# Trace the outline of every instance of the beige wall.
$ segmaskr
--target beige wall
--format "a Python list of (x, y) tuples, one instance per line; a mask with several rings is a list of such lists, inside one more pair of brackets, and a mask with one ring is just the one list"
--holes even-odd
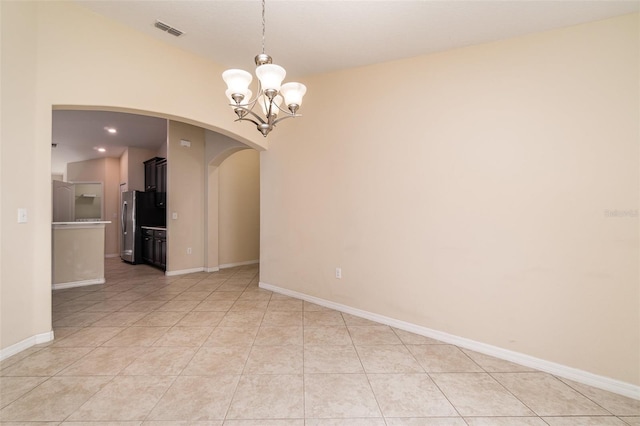
[[(166, 142), (162, 144), (161, 144), (158, 149), (155, 153), (154, 156), (162, 158), (167, 158), (168, 152), (168, 147)], [(167, 127), (169, 124), (169, 122), (167, 122)]]
[[(301, 119), (288, 121), (268, 138), (274, 149), (261, 154), (261, 279), (266, 282), (636, 384), (639, 380), (638, 218), (605, 216), (605, 211), (638, 209), (638, 15), (492, 44), (306, 79), (309, 88)], [(69, 2), (0, 2), (1, 73), (0, 220), (0, 349), (50, 331), (51, 239), (51, 109), (58, 104), (152, 112), (167, 118), (177, 118), (231, 135), (260, 148), (267, 143), (251, 126), (235, 123), (223, 97), (222, 67), (118, 25)], [(16, 224), (16, 209), (27, 207), (29, 223)], [(333, 279), (334, 267), (342, 266), (344, 279)], [(13, 241), (20, 241), (22, 250), (16, 251)]]
[[(310, 78), (302, 118), (288, 121), (270, 135), (271, 148), (261, 154), (261, 281), (273, 285), (636, 385), (640, 384), (640, 304), (638, 258), (639, 118), (638, 14), (525, 37)], [(343, 279), (334, 279), (335, 267), (342, 267)], [(610, 216), (614, 210), (630, 212), (628, 216)]]
[(145, 189), (144, 162), (145, 161), (156, 156), (156, 151), (132, 147), (128, 147), (121, 158), (121, 163), (120, 184), (127, 183), (127, 191), (137, 190), (142, 192)]
[[(103, 220), (105, 216), (103, 210), (104, 205), (103, 201), (104, 197), (103, 190), (104, 182), (103, 181), (91, 183), (92, 182), (76, 183), (74, 185), (75, 194), (74, 205), (74, 217), (67, 221), (92, 219)], [(85, 196), (90, 193), (93, 196)]]
[[(204, 129), (183, 123), (170, 121), (168, 133), (167, 172), (168, 176), (167, 181), (167, 273), (197, 269), (202, 269), (204, 265), (204, 245), (205, 241), (204, 208), (205, 186), (204, 188), (205, 140)], [(190, 147), (181, 146), (181, 140), (186, 140), (191, 143)], [(172, 213), (177, 213), (178, 219), (172, 219)], [(191, 254), (186, 253), (191, 247)]]
[(110, 257), (118, 257), (120, 254), (120, 247), (119, 242), (121, 226), (120, 225), (120, 194), (119, 177), (120, 173), (119, 169), (120, 163), (118, 158), (106, 158), (104, 195), (105, 199), (104, 211), (106, 221), (112, 222), (105, 225), (105, 256)]
[(219, 259), (220, 265), (230, 265), (259, 260), (260, 220), (260, 176), (259, 153), (254, 150), (243, 150), (233, 154), (222, 163), (219, 168)]
[[(0, 232), (2, 239), (0, 274), (2, 309), (0, 331), (0, 351), (51, 331), (51, 151), (52, 109), (66, 106), (149, 113), (168, 118), (178, 118), (234, 137), (256, 147), (263, 147), (267, 143), (253, 128), (233, 122), (234, 115), (226, 104), (224, 83), (221, 78), (211, 78), (221, 74), (224, 68), (212, 62), (148, 37), (93, 13), (71, 2), (2, 2), (0, 4), (1, 25), (2, 91), (2, 145), (0, 149), (2, 196), (0, 210)], [(16, 224), (17, 208), (28, 208), (29, 224)], [(12, 241), (21, 241), (23, 251), (16, 251)]]
[(119, 177), (120, 191), (128, 191), (129, 182), (129, 172), (128, 168), (129, 160), (129, 149), (126, 149), (120, 157), (119, 159), (120, 163), (120, 175)]
[[(0, 349), (31, 339), (32, 345), (38, 337), (51, 331), (51, 191), (50, 136), (48, 141), (41, 140), (44, 116), (36, 112), (38, 91), (36, 85), (37, 44), (38, 34), (34, 30), (37, 19), (37, 4), (29, 2), (4, 2), (0, 3), (0, 98), (1, 102), (0, 115), (0, 186)], [(27, 208), (28, 223), (17, 224), (17, 208)]]
[(102, 249), (97, 248), (105, 245), (105, 229), (101, 226), (72, 226), (53, 229), (52, 242), (53, 251), (52, 264), (53, 285), (70, 285), (84, 281), (90, 281), (94, 284), (104, 281), (104, 253)]
[(104, 241), (105, 245), (104, 252), (106, 256), (115, 256), (119, 255), (119, 241), (120, 219), (119, 213), (120, 187), (120, 160), (117, 158), (102, 158), (67, 164), (67, 174), (69, 182), (103, 182), (103, 220), (112, 222), (106, 225)]
[(248, 148), (247, 146), (235, 140), (221, 134), (207, 130), (205, 133), (205, 173), (207, 177), (205, 183), (206, 198), (205, 209), (205, 232), (206, 236), (205, 249), (205, 263), (204, 267), (206, 271), (217, 271), (220, 265), (219, 258), (219, 166), (224, 160), (237, 151)]
[(205, 225), (207, 238), (205, 245), (205, 263), (204, 265), (205, 271), (218, 271), (220, 263), (219, 260), (219, 173), (219, 167), (207, 165), (206, 174), (207, 174), (206, 189), (207, 196), (205, 214), (206, 220)]
[(140, 33), (85, 9), (71, 2), (55, 2), (41, 1), (37, 3), (38, 31), (38, 65), (39, 102), (62, 109), (68, 106), (84, 106), (88, 108), (120, 110), (177, 119), (231, 136), (252, 146), (263, 147), (267, 143), (254, 127), (233, 122), (235, 115), (228, 105), (224, 93), (226, 86), (220, 76), (225, 68), (215, 63)]

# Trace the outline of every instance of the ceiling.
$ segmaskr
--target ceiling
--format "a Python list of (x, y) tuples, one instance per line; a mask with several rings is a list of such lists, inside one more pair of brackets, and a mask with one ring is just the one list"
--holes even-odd
[[(266, 52), (274, 58), (274, 63), (284, 66), (288, 73), (287, 81), (311, 75), (421, 55), (593, 21), (639, 11), (640, 1), (599, 0), (595, 1), (570, 0), (550, 1), (510, 0), (482, 1), (437, 0), (431, 1), (378, 0), (374, 1), (268, 0), (266, 4)], [(256, 0), (158, 1), (123, 0), (115, 1), (76, 0), (77, 4), (149, 36), (205, 57), (226, 67), (251, 70), (254, 66), (253, 57), (262, 50), (261, 2)], [(155, 147), (166, 140), (166, 120), (150, 117), (111, 112), (85, 111), (53, 111), (53, 142), (59, 146), (52, 150), (52, 168), (54, 173), (62, 173), (67, 162), (107, 156), (120, 156), (126, 146)], [(184, 32), (179, 39), (154, 27), (156, 19)], [(104, 130), (107, 125), (118, 129), (117, 135), (111, 135)], [(104, 155), (94, 150), (101, 144), (109, 148)]]
[[(322, 73), (415, 56), (598, 20), (639, 10), (640, 2), (607, 0), (587, 1), (576, 0), (542, 1), (520, 0), (469, 1), (449, 0), (424, 1), (420, 0), (333, 1), (321, 0), (267, 0), (266, 5), (266, 52), (273, 57), (274, 62), (284, 67), (289, 75), (288, 81), (312, 74)], [(78, 4), (150, 36), (205, 57), (226, 67), (252, 70), (254, 56), (262, 50), (261, 2), (256, 0), (158, 1), (125, 0), (115, 1), (81, 0)], [(185, 33), (178, 38), (153, 27), (157, 19)]]
[[(156, 150), (167, 140), (167, 119), (117, 112), (95, 111), (53, 110), (52, 139), (52, 174), (65, 174), (67, 163), (103, 157), (120, 157), (127, 147), (133, 147)], [(114, 128), (118, 132), (113, 134), (108, 132), (105, 128)], [(97, 148), (105, 148), (105, 153), (98, 152)]]

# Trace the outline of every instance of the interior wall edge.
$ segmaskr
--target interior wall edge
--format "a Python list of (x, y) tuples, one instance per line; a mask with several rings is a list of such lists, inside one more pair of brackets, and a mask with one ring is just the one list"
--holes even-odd
[(168, 269), (165, 273), (165, 276), (174, 276), (187, 274), (199, 272), (202, 272), (206, 269), (203, 267), (199, 267), (197, 268), (169, 271)]
[(255, 259), (255, 260), (244, 261), (231, 263), (223, 264), (219, 265), (219, 269), (232, 268), (232, 267), (243, 266), (248, 265), (259, 264), (259, 259)]
[(19, 342), (0, 350), (0, 361), (4, 360), (25, 350), (35, 345), (49, 342), (54, 340), (54, 332), (52, 331), (43, 333), (37, 334), (27, 338)]
[(389, 317), (298, 292), (260, 281), (259, 286), (260, 288), (315, 304), (376, 322), (467, 349), (532, 368), (583, 384), (628, 397), (633, 399), (640, 400), (640, 386), (603, 376), (517, 352), (432, 329)]
[(105, 284), (106, 282), (105, 278), (98, 278), (94, 279), (76, 281), (52, 284), (52, 290), (58, 290), (71, 288), (82, 287), (92, 285), (98, 285)]

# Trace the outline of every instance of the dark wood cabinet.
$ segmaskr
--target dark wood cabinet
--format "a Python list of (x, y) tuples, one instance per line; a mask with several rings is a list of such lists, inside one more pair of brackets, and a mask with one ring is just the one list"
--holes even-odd
[(166, 230), (158, 229), (153, 229), (143, 228), (143, 255), (142, 255), (144, 262), (166, 271)]
[(157, 266), (166, 271), (166, 231), (154, 230), (154, 254), (153, 263)]
[(159, 157), (155, 157), (144, 162), (145, 172), (145, 192), (156, 192), (155, 198), (157, 207), (164, 208), (166, 207), (166, 191), (167, 169), (167, 159)]
[(153, 263), (154, 245), (154, 231), (149, 229), (142, 229), (142, 255), (144, 263)]
[(166, 191), (167, 169), (167, 159), (162, 159), (156, 162), (156, 206), (162, 208), (166, 207)]
[(145, 174), (145, 192), (156, 191), (157, 187), (157, 178), (156, 163), (162, 158), (158, 157), (154, 157), (144, 162)]

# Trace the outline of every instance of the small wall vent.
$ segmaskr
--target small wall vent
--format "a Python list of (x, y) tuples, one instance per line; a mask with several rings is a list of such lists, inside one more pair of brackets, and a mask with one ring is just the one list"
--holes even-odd
[(156, 21), (154, 25), (154, 26), (159, 29), (163, 31), (167, 32), (172, 35), (178, 37), (184, 34), (184, 32), (173, 27), (161, 21), (157, 20)]

